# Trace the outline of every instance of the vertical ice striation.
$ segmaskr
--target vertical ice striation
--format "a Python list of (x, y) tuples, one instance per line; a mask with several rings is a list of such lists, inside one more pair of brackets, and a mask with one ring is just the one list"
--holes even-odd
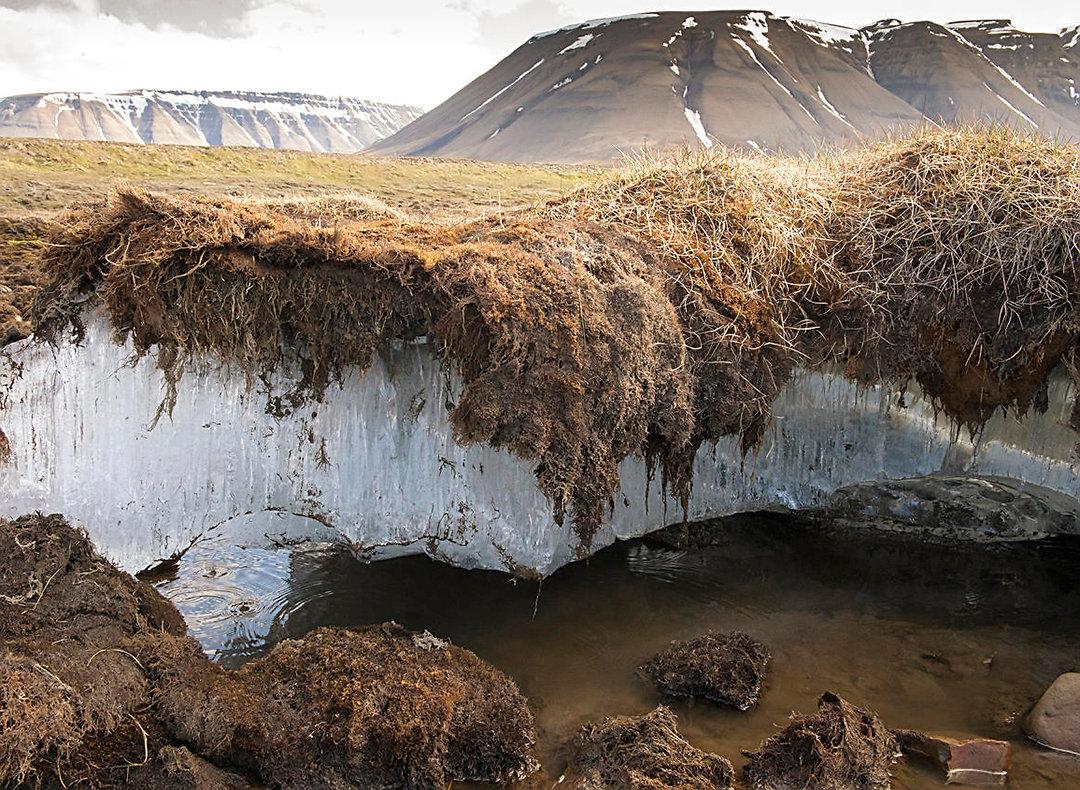
[[(456, 445), (448, 419), (458, 385), (423, 343), (384, 349), (366, 375), (354, 374), (328, 391), (324, 402), (306, 405), (281, 419), (268, 413), (265, 389), (248, 389), (243, 376), (207, 366), (182, 378), (174, 411), (149, 428), (163, 393), (163, 378), (151, 359), (130, 364), (131, 349), (113, 344), (105, 317), (92, 315), (85, 345), (54, 348), (27, 341), (8, 347), (0, 363), (0, 425), (12, 448), (8, 462), (0, 466), (0, 516), (34, 511), (61, 512), (86, 526), (99, 549), (126, 569), (136, 570), (187, 547), (192, 541), (225, 524), (256, 541), (316, 533), (343, 539), (375, 556), (420, 550), (460, 566), (549, 572), (577, 557), (577, 540), (571, 526), (554, 524), (549, 503), (536, 487), (531, 462), (489, 447)], [(734, 437), (699, 450), (688, 516), (695, 519), (768, 506), (809, 507), (840, 486), (869, 480), (926, 474), (943, 469), (1011, 476), (1077, 496), (1080, 478), (1069, 460), (1076, 436), (1064, 428), (1068, 384), (1063, 379), (1052, 384), (1050, 411), (1018, 421), (1011, 417), (994, 418), (977, 445), (960, 435), (921, 398), (908, 392), (906, 407), (884, 387), (858, 388), (837, 374), (802, 371), (775, 403), (776, 418), (760, 448), (743, 457)], [(596, 537), (592, 547), (643, 534), (683, 518), (681, 508), (650, 483), (642, 460), (626, 459), (612, 518)]]

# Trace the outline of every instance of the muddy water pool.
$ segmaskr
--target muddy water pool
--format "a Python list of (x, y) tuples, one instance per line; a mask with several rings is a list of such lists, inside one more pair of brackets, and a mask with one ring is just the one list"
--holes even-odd
[[(746, 516), (717, 523), (709, 529), (711, 545), (683, 551), (640, 541), (618, 544), (537, 584), (494, 572), (461, 570), (417, 556), (364, 564), (343, 547), (237, 548), (223, 534), (191, 551), (159, 589), (174, 600), (208, 653), (226, 665), (237, 666), (284, 640), (324, 625), (351, 626), (394, 620), (412, 629), (426, 629), (471, 650), (513, 676), (530, 702), (538, 725), (540, 757), (549, 776), (556, 779), (562, 769), (561, 745), (589, 718), (646, 712), (664, 699), (636, 675), (634, 668), (670, 642), (714, 630), (743, 629), (767, 644), (774, 655), (760, 705), (747, 714), (702, 702), (667, 701), (680, 717), (680, 730), (691, 743), (742, 764), (740, 750), (753, 748), (796, 711), (811, 712), (821, 691), (830, 690), (877, 711), (890, 726), (917, 728), (941, 734), (1006, 738), (1015, 744), (1010, 786), (1020, 788), (1080, 787), (1080, 758), (1049, 752), (1027, 742), (1019, 729), (1024, 713), (1059, 673), (1080, 668), (1080, 539), (984, 546), (945, 546), (877, 533), (832, 535), (774, 516)], [(933, 772), (901, 763), (896, 767), (894, 788), (943, 787)]]

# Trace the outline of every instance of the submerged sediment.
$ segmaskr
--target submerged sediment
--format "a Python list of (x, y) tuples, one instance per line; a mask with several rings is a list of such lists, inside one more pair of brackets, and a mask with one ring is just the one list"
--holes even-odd
[(412, 633), (392, 623), (355, 630), (317, 629), (303, 639), (284, 642), (268, 655), (232, 672), (211, 663), (186, 631), (178, 611), (149, 586), (118, 570), (95, 553), (84, 535), (59, 516), (34, 515), (0, 523), (0, 786), (129, 785), (143, 787), (241, 787), (252, 781), (275, 787), (354, 786), (446, 787), (453, 781), (513, 782), (535, 771), (533, 718), (513, 681), (469, 652), (427, 634)]
[[(681, 514), (713, 515), (756, 498), (767, 504), (810, 504), (817, 494), (863, 478), (839, 477), (794, 497), (776, 479), (728, 488), (745, 452), (762, 445), (783, 398), (809, 372), (873, 391), (885, 403), (910, 385), (954, 422), (976, 430), (998, 413), (1045, 409), (1051, 370), (1071, 364), (1076, 337), (1080, 219), (1080, 158), (1075, 149), (1002, 131), (928, 130), (914, 136), (806, 160), (725, 154), (631, 171), (542, 207), (443, 228), (384, 212), (245, 203), (220, 199), (160, 196), (129, 189), (72, 210), (59, 225), (47, 258), (52, 280), (38, 295), (33, 315), (40, 340), (83, 339), (101, 310), (123, 348), (155, 358), (164, 389), (161, 415), (183, 413), (184, 380), (208, 361), (222, 365), (233, 381), (266, 393), (264, 408), (277, 420), (334, 409), (333, 401), (396, 344), (424, 342), (455, 382), (437, 392), (414, 390), (415, 401), (391, 413), (416, 416), (439, 394), (456, 444), (510, 452), (533, 472), (550, 518), (540, 521), (530, 505), (520, 541), (492, 533), (486, 550), (458, 551), (473, 533), (500, 518), (505, 501), (459, 500), (460, 533), (452, 502), (431, 511), (440, 527), (372, 542), (424, 544), (454, 560), (491, 565), (491, 554), (544, 573), (570, 558), (557, 549), (569, 528), (577, 557), (611, 539), (604, 531), (628, 496), (627, 476), (656, 481), (672, 522)], [(294, 494), (280, 508), (326, 521), (364, 542), (385, 506), (341, 506), (304, 508)], [(728, 469), (707, 510), (695, 509), (695, 488), (714, 442)], [(926, 457), (892, 462), (904, 475), (941, 469), (938, 446), (916, 439)], [(1073, 476), (1037, 462), (1039, 483), (1057, 474), (1068, 494), (1078, 491)], [(324, 447), (311, 454), (326, 465), (342, 460)], [(829, 441), (845, 448), (851, 443), (834, 431)], [(492, 488), (518, 483), (516, 471)]]

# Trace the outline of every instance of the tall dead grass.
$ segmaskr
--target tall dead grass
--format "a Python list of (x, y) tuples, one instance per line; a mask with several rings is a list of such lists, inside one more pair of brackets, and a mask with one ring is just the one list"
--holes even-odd
[(88, 291), (108, 310), (119, 338), (131, 336), (139, 353), (152, 352), (173, 384), (192, 359), (208, 355), (263, 376), (298, 356), (304, 373), (293, 402), (318, 396), (348, 369), (367, 367), (376, 348), (389, 339), (428, 336), (463, 380), (462, 397), (450, 416), (460, 442), (487, 442), (536, 461), (538, 481), (560, 519), (570, 511), (585, 549), (618, 487), (618, 463), (629, 455), (644, 456), (683, 501), (690, 491), (691, 462), (700, 443), (735, 434), (750, 448), (767, 425), (773, 400), (796, 366), (837, 365), (859, 382), (916, 380), (955, 420), (977, 427), (997, 409), (1039, 406), (1051, 368), (1072, 358), (1076, 340), (1080, 219), (1080, 156), (1075, 148), (1003, 131), (930, 129), (860, 149), (802, 159), (718, 152), (666, 162), (639, 162), (606, 181), (541, 207), (456, 226), (422, 224), (368, 207), (346, 209), (276, 206), (120, 191), (104, 201), (76, 207), (61, 221), (48, 262), (54, 278), (35, 303), (37, 336), (54, 340), (78, 321)]

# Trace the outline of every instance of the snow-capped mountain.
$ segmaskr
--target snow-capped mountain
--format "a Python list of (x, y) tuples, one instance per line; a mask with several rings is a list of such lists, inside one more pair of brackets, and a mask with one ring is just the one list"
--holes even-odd
[(991, 119), (1027, 131), (1038, 131), (1051, 136), (1073, 138), (1080, 134), (1080, 53), (1068, 52), (1064, 35), (1022, 32), (1013, 27), (1008, 20), (982, 20), (941, 25), (925, 22), (904, 25), (880, 24), (863, 32), (869, 43), (871, 67), (878, 82), (930, 118), (946, 122)]
[(296, 93), (200, 92), (142, 90), (111, 94), (81, 93), (55, 93), (23, 95), (0, 99), (0, 136), (9, 136), (211, 146), (221, 145), (295, 149), (309, 151), (346, 153), (362, 150), (403, 127), (421, 114), (420, 108), (341, 97), (330, 97)]
[(424, 116), (373, 148), (382, 154), (439, 155), (515, 161), (603, 161), (643, 146), (724, 144), (772, 150), (806, 151), (827, 143), (878, 136), (888, 129), (924, 122), (987, 121), (1068, 139), (1080, 139), (1080, 27), (1052, 35), (1019, 32), (1007, 20), (903, 24), (891, 19), (860, 30), (758, 12), (720, 11), (693, 13), (650, 13), (591, 21), (534, 36), (496, 66)]

